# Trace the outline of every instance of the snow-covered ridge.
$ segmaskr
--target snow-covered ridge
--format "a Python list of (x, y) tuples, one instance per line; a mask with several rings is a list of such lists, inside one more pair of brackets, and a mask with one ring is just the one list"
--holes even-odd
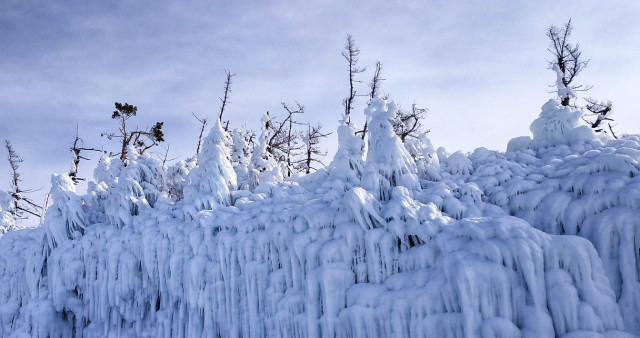
[[(366, 112), (371, 120), (367, 160), (363, 160), (364, 143), (345, 122), (338, 129), (340, 147), (328, 169), (283, 183), (278, 167), (262, 152), (238, 170), (229, 159), (228, 137), (218, 125), (214, 126), (197, 160), (180, 163), (168, 170), (152, 158), (130, 151), (128, 166), (105, 158), (99, 165), (86, 195), (78, 195), (66, 174), (52, 176), (53, 204), (41, 228), (9, 232), (0, 238), (0, 330), (3, 336), (68, 337), (72, 336), (225, 337), (539, 337), (630, 336), (640, 334), (640, 227), (637, 215), (640, 207), (640, 139), (600, 140), (580, 127), (569, 111), (564, 122), (548, 112), (560, 107), (546, 104), (532, 138), (515, 140), (506, 154), (480, 148), (470, 155), (435, 150), (426, 137), (403, 144), (393, 135), (388, 119), (396, 105), (375, 99)], [(176, 202), (166, 192), (185, 197)]]

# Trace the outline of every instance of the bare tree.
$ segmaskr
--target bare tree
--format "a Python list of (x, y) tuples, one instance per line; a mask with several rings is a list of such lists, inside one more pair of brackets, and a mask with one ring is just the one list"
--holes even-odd
[(161, 162), (164, 167), (168, 161), (172, 161), (177, 159), (181, 156), (177, 156), (170, 158), (168, 156), (170, 148), (170, 143), (165, 147), (164, 148), (164, 153), (155, 152), (157, 157)]
[(324, 133), (321, 131), (322, 125), (311, 126), (311, 124), (307, 124), (307, 130), (303, 137), (304, 147), (304, 157), (302, 160), (298, 161), (296, 166), (298, 170), (303, 171), (308, 175), (312, 169), (318, 169), (313, 167), (313, 163), (317, 163), (323, 166), (326, 166), (318, 157), (326, 156), (327, 152), (320, 149), (319, 144), (322, 138), (325, 138), (332, 133)]
[(193, 113), (192, 114), (201, 124), (201, 129), (198, 140), (196, 155), (200, 153), (203, 136), (208, 120), (207, 118), (200, 118)]
[(283, 163), (287, 166), (287, 177), (293, 173), (294, 165), (293, 157), (297, 155), (296, 151), (300, 150), (299, 140), (302, 135), (294, 130), (294, 125), (301, 125), (295, 120), (295, 115), (304, 113), (304, 107), (296, 101), (296, 108), (292, 108), (285, 103), (281, 103), (287, 114), (282, 122), (272, 118), (268, 121), (267, 129), (271, 132), (267, 140), (267, 151), (270, 152), (277, 161)]
[(8, 152), (8, 156), (7, 158), (12, 172), (11, 176), (10, 189), (8, 192), (12, 198), (12, 204), (10, 212), (13, 216), (15, 220), (27, 219), (30, 215), (38, 217), (41, 217), (41, 213), (42, 207), (25, 195), (36, 191), (38, 190), (22, 190), (20, 186), (21, 178), (20, 180), (19, 165), (25, 160), (15, 152), (11, 144), (8, 140), (5, 140), (5, 146)]
[[(610, 116), (612, 112), (612, 102), (608, 100), (606, 101), (598, 101), (592, 98), (588, 98), (584, 100), (587, 102), (585, 109), (591, 113), (589, 115), (595, 116), (595, 120), (591, 121), (585, 120), (596, 132), (606, 132), (603, 128), (602, 123), (605, 121), (614, 121)], [(614, 138), (618, 138), (613, 131), (611, 123), (607, 122), (608, 127), (610, 132)]]
[(300, 137), (299, 133), (294, 132), (293, 127), (294, 123), (299, 124), (300, 123), (294, 121), (294, 114), (304, 114), (304, 106), (300, 105), (296, 100), (297, 109), (294, 110), (290, 108), (284, 103), (282, 103), (283, 107), (287, 112), (287, 117), (284, 121), (288, 121), (288, 124), (286, 140), (286, 148), (285, 148), (287, 168), (287, 176), (290, 177), (292, 173), (293, 166), (292, 159), (294, 151), (298, 150), (301, 148), (295, 145)]
[(573, 28), (570, 20), (564, 25), (561, 28), (553, 25), (547, 30), (546, 36), (551, 40), (549, 50), (553, 55), (555, 59), (550, 62), (550, 67), (556, 71), (558, 75), (558, 79), (557, 84), (559, 97), (563, 106), (569, 106), (571, 98), (575, 96), (572, 92), (579, 91), (584, 91), (590, 89), (590, 86), (576, 85), (573, 83), (576, 77), (588, 64), (589, 60), (582, 60), (579, 44), (572, 45), (569, 40)]
[(119, 122), (119, 133), (102, 133), (101, 136), (105, 136), (110, 139), (115, 138), (121, 138), (121, 152), (114, 155), (119, 155), (120, 160), (124, 163), (127, 155), (127, 148), (131, 145), (135, 146), (141, 154), (159, 143), (164, 141), (164, 135), (162, 130), (163, 122), (157, 122), (150, 130), (138, 130), (138, 129), (131, 131), (127, 130), (127, 121), (132, 117), (137, 115), (137, 107), (126, 103), (122, 104), (115, 101), (116, 110), (112, 113), (112, 119), (117, 119)]
[(347, 35), (347, 42), (341, 55), (347, 60), (349, 69), (349, 96), (342, 102), (345, 107), (345, 114), (347, 117), (347, 124), (351, 123), (349, 117), (353, 106), (353, 102), (356, 96), (355, 83), (362, 82), (355, 79), (356, 75), (365, 71), (367, 69), (364, 67), (358, 67), (357, 62), (358, 64), (360, 51), (357, 47), (353, 38), (351, 35)]
[[(222, 123), (223, 119), (222, 119), (227, 103), (230, 103), (229, 98), (229, 94), (231, 93), (231, 89), (232, 79), (236, 74), (232, 74), (229, 70), (225, 70), (226, 77), (225, 82), (225, 89), (223, 98), (220, 98), (220, 99), (222, 103), (220, 110), (219, 117), (220, 122)], [(224, 130), (228, 132), (228, 129), (229, 121), (227, 120), (224, 126)]]
[(411, 137), (416, 138), (423, 133), (422, 125), (422, 121), (425, 118), (428, 111), (426, 108), (419, 108), (414, 102), (410, 111), (405, 111), (399, 108), (396, 112), (392, 124), (395, 133), (401, 140), (404, 143), (407, 137)]
[(73, 155), (72, 167), (68, 174), (76, 186), (80, 181), (84, 181), (85, 179), (78, 176), (79, 166), (81, 160), (90, 160), (90, 159), (80, 154), (84, 151), (93, 151), (103, 153), (105, 152), (101, 149), (98, 149), (84, 146), (84, 141), (79, 137), (78, 128), (77, 126), (76, 133), (73, 143), (70, 149)]
[(371, 89), (370, 92), (369, 96), (371, 100), (372, 99), (376, 97), (379, 93), (380, 88), (381, 84), (382, 81), (387, 80), (382, 78), (381, 77), (382, 63), (379, 61), (376, 62), (376, 67), (374, 73), (374, 75), (369, 85), (370, 89)]

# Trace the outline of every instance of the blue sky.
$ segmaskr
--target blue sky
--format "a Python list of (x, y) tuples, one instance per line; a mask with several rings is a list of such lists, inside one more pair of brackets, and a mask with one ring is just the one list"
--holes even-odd
[[(574, 24), (573, 41), (580, 42), (585, 58), (592, 60), (578, 81), (595, 86), (587, 95), (612, 100), (619, 132), (640, 132), (635, 99), (640, 80), (640, 3), (633, 1), (535, 1), (527, 2), (505, 1), (176, 1), (6, 1), (0, 2), (0, 137), (10, 140), (25, 160), (22, 166), (25, 187), (48, 189), (50, 173), (68, 171), (71, 156), (69, 150), (77, 125), (86, 146), (116, 150), (116, 143), (99, 137), (100, 133), (117, 128), (110, 116), (115, 101), (138, 105), (137, 125), (143, 127), (164, 120), (167, 143), (171, 143), (171, 155), (187, 157), (194, 153), (200, 126), (190, 113), (214, 117), (219, 108), (225, 68), (236, 74), (227, 114), (232, 126), (256, 128), (262, 113), (282, 114), (280, 103), (298, 101), (306, 107), (308, 121), (321, 122), (329, 132), (334, 130), (343, 109), (341, 103), (348, 91), (346, 64), (341, 54), (347, 34), (352, 34), (361, 50), (361, 65), (369, 68), (358, 91), (364, 93), (376, 60), (383, 61), (383, 90), (406, 108), (414, 102), (430, 110), (426, 123), (433, 144), (450, 150), (470, 151), (477, 147), (504, 150), (509, 139), (529, 133), (529, 124), (538, 115), (541, 105), (553, 96), (547, 92), (555, 77), (548, 69), (545, 30), (551, 24), (561, 25), (571, 16)], [(7, 162), (0, 162), (0, 189), (8, 189), (9, 169)], [(354, 113), (356, 121), (362, 121), (364, 100), (359, 100)], [(84, 175), (91, 175), (94, 163), (82, 163)], [(324, 143), (332, 155), (337, 141), (331, 140)]]

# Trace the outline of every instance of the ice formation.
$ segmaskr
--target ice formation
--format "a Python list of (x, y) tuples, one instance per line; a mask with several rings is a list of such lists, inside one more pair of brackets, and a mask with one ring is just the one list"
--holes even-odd
[(86, 194), (80, 196), (66, 174), (52, 176), (52, 204), (41, 228), (11, 231), (0, 237), (0, 332), (2, 336), (63, 337), (549, 337), (631, 337), (640, 334), (640, 220), (640, 137), (601, 141), (580, 132), (580, 138), (547, 136), (580, 128), (534, 128), (534, 139), (518, 139), (506, 153), (479, 148), (471, 154), (436, 152), (426, 137), (402, 145), (387, 124), (395, 106), (390, 102), (374, 99), (368, 112), (371, 125), (367, 160), (363, 160), (364, 142), (344, 120), (338, 129), (339, 149), (328, 169), (282, 182), (275, 162), (267, 154), (264, 133), (248, 167), (254, 182), (245, 187), (235, 185), (236, 172), (221, 127), (214, 125), (196, 162), (186, 161), (167, 169), (151, 157), (130, 151), (126, 164), (107, 158), (100, 160)]
[(8, 192), (0, 190), (0, 235), (1, 235), (9, 231), (16, 230), (16, 223), (14, 218), (11, 213), (11, 206), (12, 200), (11, 196)]
[(204, 139), (201, 153), (197, 155), (198, 164), (189, 174), (190, 183), (184, 187), (184, 201), (186, 212), (192, 216), (199, 211), (204, 210), (212, 210), (217, 205), (224, 205), (226, 206), (231, 204), (231, 191), (237, 189), (237, 177), (230, 160), (230, 152), (224, 141), (228, 138), (227, 133), (222, 129), (221, 122), (217, 119), (208, 136)]
[(270, 123), (270, 118), (267, 112), (261, 119), (262, 129), (258, 144), (252, 155), (248, 169), (249, 173), (249, 188), (253, 190), (263, 183), (263, 186), (274, 185), (283, 180), (281, 169), (271, 153), (267, 151), (268, 141), (268, 123)]

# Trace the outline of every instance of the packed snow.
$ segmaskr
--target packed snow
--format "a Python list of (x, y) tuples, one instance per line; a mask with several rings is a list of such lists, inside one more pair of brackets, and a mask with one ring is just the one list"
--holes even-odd
[(354, 133), (357, 129), (345, 116), (337, 130), (339, 149), (328, 167), (305, 176), (285, 179), (266, 147), (268, 115), (262, 119), (263, 129), (250, 161), (240, 130), (229, 135), (216, 122), (197, 156), (165, 168), (158, 160), (130, 149), (126, 164), (106, 157), (99, 162), (86, 194), (78, 194), (68, 174), (53, 174), (51, 182), (52, 205), (39, 229), (13, 230), (8, 197), (0, 191), (0, 228), (7, 232), (0, 238), (0, 332), (6, 337), (546, 337), (634, 337), (640, 332), (640, 136), (627, 136), (617, 140), (601, 138), (580, 124), (580, 111), (560, 106), (557, 100), (548, 101), (531, 127), (533, 136), (514, 138), (505, 153), (479, 148), (470, 154), (436, 149), (425, 135), (401, 143), (389, 122), (397, 106), (393, 103), (374, 98), (365, 113), (370, 125), (367, 143)]

